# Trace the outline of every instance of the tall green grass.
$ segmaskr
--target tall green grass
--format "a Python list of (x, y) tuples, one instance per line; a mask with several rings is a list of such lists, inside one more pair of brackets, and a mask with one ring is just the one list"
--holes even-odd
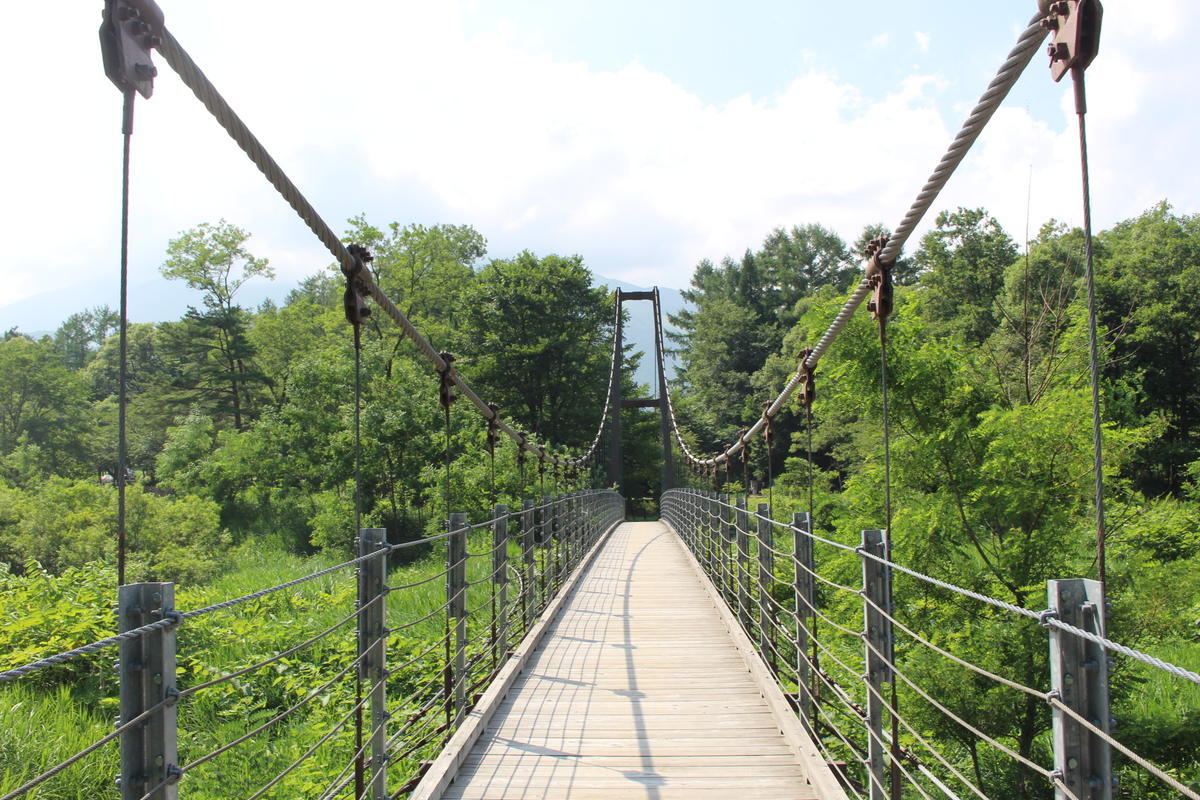
[[(343, 621), (341, 626), (316, 643), (280, 661), (184, 698), (178, 706), (180, 763), (186, 765), (245, 734), (295, 704), (356, 659), (357, 645), (353, 614), (357, 596), (355, 570), (351, 567), (243, 604), (186, 621), (178, 630), (179, 689), (183, 690), (268, 659)], [(78, 668), (94, 674), (99, 663), (116, 659), (115, 649), (60, 670), (49, 684), (39, 677), (0, 689), (0, 789), (8, 792), (111, 731), (117, 708), (116, 681), (72, 683), (69, 673)], [(388, 586), (422, 585), (390, 592), (387, 602), (389, 669), (388, 690), (393, 732), (442, 689), (445, 660), (446, 547), (443, 541), (431, 545), (423, 556), (389, 571)], [(300, 709), (243, 744), (187, 772), (180, 789), (189, 798), (220, 800), (253, 794), (334, 729), (356, 702), (355, 669), (350, 670)], [(340, 562), (331, 555), (303, 557), (244, 546), (237, 552), (236, 568), (204, 586), (177, 587), (176, 606), (183, 611), (197, 609), (301, 577)], [(485, 528), (469, 535), (466, 608), (477, 612), (468, 624), (469, 656), (477, 666), (471, 682), (479, 682), (493, 666), (490, 650), (493, 566), (491, 532)], [(353, 758), (354, 724), (346, 724), (265, 796), (278, 798), (317, 797)], [(110, 791), (119, 765), (115, 742), (42, 785), (29, 797), (89, 800)], [(445, 737), (443, 704), (439, 703), (414, 724), (408, 741), (431, 740), (391, 766), (389, 777), (394, 787), (416, 772), (421, 759), (435, 755)], [(522, 632), (515, 618), (509, 640), (498, 649), (507, 650)], [(509, 558), (519, 565), (520, 547), (510, 542)], [(508, 597), (516, 597), (515, 582)]]

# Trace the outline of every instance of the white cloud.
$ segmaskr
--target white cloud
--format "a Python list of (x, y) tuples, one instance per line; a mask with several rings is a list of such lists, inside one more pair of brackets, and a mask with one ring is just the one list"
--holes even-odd
[(890, 42), (893, 35), (889, 32), (883, 32), (873, 37), (869, 43), (870, 47), (875, 48), (881, 48), (886, 47)]
[[(946, 119), (935, 104), (946, 82), (914, 70), (864, 99), (859, 90), (813, 65), (774, 97), (741, 96), (720, 105), (707, 104), (667, 77), (634, 62), (611, 72), (553, 58), (503, 36), (465, 37), (454, 2), (370, 4), (371, 27), (350, 24), (367, 14), (367, 4), (347, 1), (332, 18), (311, 0), (291, 3), (285, 18), (275, 5), (214, 0), (200, 8), (181, 6), (172, 18), (173, 31), (336, 230), (347, 216), (366, 209), (373, 221), (469, 222), (491, 240), (493, 255), (505, 256), (520, 248), (583, 254), (596, 272), (640, 282), (685, 285), (697, 260), (756, 247), (772, 226), (818, 221), (852, 238), (867, 222), (897, 223), (956, 131), (961, 115)], [(46, 288), (46, 279), (77, 283), (99, 269), (115, 279), (120, 97), (100, 73), (93, 20), (67, 20), (63, 42), (34, 83), (14, 83), (11, 107), (31, 109), (38, 122), (1, 131), (4, 184), (0, 212), (13, 231), (0, 262), (0, 306)], [(183, 228), (222, 216), (255, 232), (254, 251), (270, 257), (283, 279), (294, 280), (331, 260), (292, 213), (162, 62), (156, 97), (139, 105), (134, 145), (134, 270), (151, 278), (167, 240)], [(1177, 160), (1195, 138), (1194, 108), (1182, 107), (1168, 78), (1197, 74), (1197, 58), (1183, 45), (1197, 32), (1194, 18), (1161, 45), (1179, 58), (1132, 58), (1144, 44), (1122, 19), (1139, 13), (1114, 3), (1107, 6), (1105, 50), (1089, 74), (1098, 225), (1133, 215), (1163, 196), (1196, 211), (1195, 173)], [(1042, 76), (1022, 84), (933, 208), (986, 205), (1018, 239), (1023, 229), (1030, 164), (1034, 171), (1033, 226), (1050, 216), (1078, 220), (1077, 163), (1073, 113), (1045, 121), (1020, 108), (1021, 92), (1051, 92)], [(33, 29), (36, 8), (15, 6), (19, 29)], [(0, 50), (0, 68), (17, 75), (20, 55)], [(235, 32), (224, 26), (232, 14), (240, 20)]]
[(928, 53), (930, 48), (931, 40), (931, 36), (927, 33), (919, 31), (913, 33), (919, 50), (923, 53)]

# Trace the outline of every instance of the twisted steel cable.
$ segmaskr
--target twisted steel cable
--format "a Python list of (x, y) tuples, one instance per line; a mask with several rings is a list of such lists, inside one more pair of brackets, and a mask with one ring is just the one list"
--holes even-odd
[[(1045, 12), (1039, 10), (1021, 35), (989, 85), (879, 255), (880, 262), (889, 263), (895, 260), (900, 251), (984, 129), (1040, 47), (1047, 34), (1040, 24)], [(786, 385), (762, 416), (733, 443), (715, 458), (701, 459), (690, 452), (683, 443), (672, 409), (671, 423), (686, 457), (697, 466), (712, 466), (731, 459), (762, 431), (767, 417), (776, 415), (790, 399), (801, 382), (804, 368), (813, 369), (848, 323), (872, 289), (865, 276), (853, 291), (843, 307)]]
[[(359, 264), (346, 246), (223, 97), (170, 31), (164, 28), (161, 33), (162, 42), (158, 50), (168, 64), (225, 130), (332, 255), (347, 274), (353, 274), (359, 285), (402, 330), (439, 374), (447, 375), (462, 395), (468, 398), (486, 420), (496, 420), (499, 428), (521, 448), (544, 462), (561, 466), (578, 466), (586, 463), (595, 453), (607, 419), (607, 406), (599, 425), (600, 429), (587, 452), (579, 458), (565, 459), (544, 453), (525, 441), (524, 437), (507, 423), (479, 397), (469, 385), (438, 352), (421, 332), (386, 295), (366, 270), (359, 269)], [(615, 349), (614, 345), (614, 367), (610, 369), (610, 386), (615, 366)]]

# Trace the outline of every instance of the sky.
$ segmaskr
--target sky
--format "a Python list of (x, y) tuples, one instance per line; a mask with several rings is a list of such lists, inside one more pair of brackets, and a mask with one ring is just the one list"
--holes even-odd
[[(436, 0), (339, 0), (160, 0), (170, 30), (335, 230), (359, 212), (375, 223), (471, 224), (488, 239), (490, 258), (521, 252), (579, 254), (596, 274), (641, 285), (686, 286), (697, 262), (755, 249), (774, 227), (816, 222), (852, 241), (867, 223), (896, 225), (1036, 9), (1033, 0), (860, 0), (854, 4), (793, 0)], [(69, 0), (51, 29), (42, 3), (10, 4), (0, 64), (9, 122), (0, 128), (0, 211), (6, 245), (0, 255), (0, 330), (46, 315), (45, 330), (86, 305), (118, 303), (121, 95), (102, 73), (97, 34), (102, 2)], [(1200, 174), (1192, 152), (1200, 126), (1194, 77), (1200, 74), (1200, 7), (1191, 0), (1124, 0), (1106, 0), (1101, 53), (1088, 75), (1095, 224), (1104, 229), (1167, 198), (1181, 214), (1200, 211)], [(253, 233), (248, 248), (272, 263), (283, 286), (328, 267), (332, 259), (160, 58), (154, 97), (137, 103), (133, 143), (131, 253), (131, 318), (153, 320), (167, 241), (198, 223), (223, 218)], [(1070, 88), (1051, 80), (1045, 56), (1038, 55), (918, 231), (928, 231), (938, 210), (963, 206), (988, 208), (1019, 243), (1049, 218), (1081, 223), (1078, 138)]]

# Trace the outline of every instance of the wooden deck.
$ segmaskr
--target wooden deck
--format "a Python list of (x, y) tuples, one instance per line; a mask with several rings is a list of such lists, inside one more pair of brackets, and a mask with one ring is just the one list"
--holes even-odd
[(747, 640), (740, 645), (725, 606), (718, 606), (675, 533), (659, 522), (620, 524), (587, 565), (507, 691), (480, 720), (481, 732), (468, 753), (457, 756), (458, 771), (440, 798), (571, 798), (575, 800), (638, 798), (702, 800), (737, 797), (765, 800), (844, 797), (805, 739), (798, 748), (795, 734), (804, 735), (795, 720), (763, 684), (765, 668), (746, 661)]

